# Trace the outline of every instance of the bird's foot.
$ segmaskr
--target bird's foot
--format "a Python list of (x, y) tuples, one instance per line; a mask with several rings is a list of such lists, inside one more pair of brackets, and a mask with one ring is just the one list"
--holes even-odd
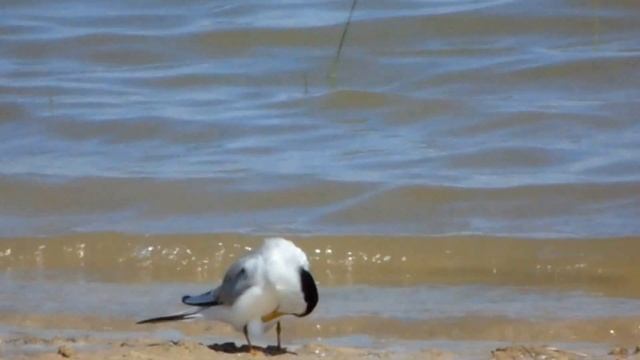
[(270, 356), (276, 355), (291, 354), (298, 355), (295, 353), (290, 351), (285, 347), (283, 347), (275, 345), (268, 345), (264, 350), (265, 354), (272, 355)]
[(256, 347), (250, 346), (248, 348), (248, 353), (253, 356), (256, 356), (261, 352), (255, 348)]

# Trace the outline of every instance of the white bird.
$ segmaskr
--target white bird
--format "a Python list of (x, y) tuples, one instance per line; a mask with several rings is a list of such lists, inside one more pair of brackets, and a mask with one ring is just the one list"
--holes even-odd
[(248, 345), (249, 352), (253, 350), (249, 336), (249, 329), (264, 329), (264, 324), (268, 329), (273, 325), (273, 321), (277, 319), (277, 348), (281, 349), (280, 333), (281, 329), (279, 318), (284, 315), (306, 316), (314, 310), (319, 298), (315, 281), (309, 270), (309, 262), (304, 252), (290, 241), (282, 238), (267, 238), (259, 249), (250, 252), (229, 267), (220, 286), (205, 293), (195, 296), (182, 296), (183, 304), (199, 307), (194, 311), (181, 313), (142, 320), (138, 324), (183, 320), (202, 317), (209, 319), (218, 320), (231, 324), (238, 331), (242, 330)]

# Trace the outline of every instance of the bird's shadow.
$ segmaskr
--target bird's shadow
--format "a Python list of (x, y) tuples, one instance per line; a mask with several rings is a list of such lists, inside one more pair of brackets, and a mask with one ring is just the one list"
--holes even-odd
[[(237, 346), (234, 342), (228, 342), (224, 343), (217, 343), (211, 344), (206, 347), (217, 352), (221, 352), (230, 354), (247, 353), (251, 353), (250, 349), (248, 345)], [(271, 345), (264, 347), (254, 345), (252, 348), (253, 350), (268, 356), (273, 356), (289, 354), (298, 355), (294, 352), (289, 351), (285, 348), (280, 348), (276, 346)]]

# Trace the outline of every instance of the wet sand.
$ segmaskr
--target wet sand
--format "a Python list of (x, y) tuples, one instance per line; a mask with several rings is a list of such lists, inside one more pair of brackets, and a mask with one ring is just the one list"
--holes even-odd
[(467, 358), (488, 358), (497, 360), (522, 359), (640, 359), (640, 347), (636, 346), (628, 347), (617, 346), (607, 350), (569, 350), (547, 345), (511, 345), (487, 350), (485, 356), (480, 355), (469, 357), (465, 354), (436, 349), (429, 349), (402, 351), (392, 351), (369, 348), (327, 346), (320, 343), (314, 343), (280, 350), (272, 346), (265, 347), (257, 346), (250, 353), (246, 345), (239, 346), (234, 342), (220, 343), (205, 343), (189, 340), (168, 340), (160, 341), (150, 338), (133, 338), (121, 340), (107, 340), (89, 336), (81, 337), (55, 337), (50, 339), (26, 336), (0, 338), (0, 348), (10, 348), (8, 355), (6, 349), (4, 355), (11, 359), (58, 360), (67, 358), (92, 360), (103, 359), (136, 359), (140, 360), (187, 359), (197, 360), (204, 359), (252, 359), (270, 357), (281, 359), (297, 359), (301, 360), (326, 358), (335, 359), (428, 359), (437, 360)]
[[(426, 350), (418, 352), (397, 353), (377, 350), (337, 347), (328, 347), (318, 344), (310, 344), (297, 349), (295, 351), (277, 352), (272, 348), (266, 348), (256, 347), (253, 353), (248, 353), (246, 346), (238, 347), (234, 344), (206, 344), (190, 341), (173, 341), (159, 342), (151, 340), (133, 340), (118, 342), (105, 342), (90, 338), (79, 340), (73, 338), (67, 339), (44, 340), (40, 339), (10, 339), (9, 342), (25, 342), (35, 346), (41, 344), (51, 348), (51, 350), (29, 355), (19, 355), (15, 359), (61, 359), (66, 358), (91, 360), (96, 359), (185, 359), (233, 359), (244, 358), (251, 359), (276, 356), (281, 359), (316, 359), (320, 358), (343, 359), (373, 358), (434, 359), (454, 359), (453, 354), (436, 350)], [(96, 348), (89, 350), (76, 350), (83, 348)]]
[[(388, 359), (603, 359), (639, 359), (637, 347), (640, 342), (640, 318), (608, 318), (589, 320), (566, 320), (530, 321), (519, 319), (486, 319), (470, 317), (458, 324), (449, 324), (445, 321), (434, 321), (425, 326), (405, 326), (405, 337), (392, 337), (384, 333), (384, 327), (397, 328), (398, 324), (393, 321), (378, 321), (371, 319), (326, 321), (322, 324), (323, 332), (309, 330), (317, 328), (310, 322), (287, 323), (282, 342), (289, 352), (283, 353), (266, 344), (275, 340), (272, 331), (256, 342), (258, 348), (254, 354), (248, 354), (241, 335), (225, 324), (214, 322), (198, 321), (167, 325), (137, 326), (130, 319), (72, 315), (0, 314), (0, 358), (7, 359), (213, 359), (276, 357), (283, 359), (313, 359), (320, 358), (343, 359), (377, 358)], [(349, 338), (349, 332), (368, 333), (379, 340), (359, 347), (354, 340), (335, 340)]]

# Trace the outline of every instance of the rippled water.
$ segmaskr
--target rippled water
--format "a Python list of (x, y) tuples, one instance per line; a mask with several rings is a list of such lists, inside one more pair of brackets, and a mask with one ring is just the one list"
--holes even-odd
[[(34, 281), (99, 281), (104, 295), (111, 291), (107, 283), (162, 283), (181, 291), (172, 281), (214, 282), (223, 267), (263, 234), (284, 234), (298, 238), (314, 257), (322, 286), (368, 285), (383, 295), (368, 313), (383, 318), (394, 314), (379, 310), (392, 295), (378, 286), (401, 286), (442, 295), (458, 312), (470, 307), (480, 317), (493, 301), (488, 288), (506, 286), (508, 297), (520, 304), (574, 302), (616, 307), (621, 298), (639, 298), (633, 254), (637, 252), (640, 214), (640, 1), (519, 1), (495, 0), (358, 2), (339, 61), (335, 54), (351, 3), (346, 1), (264, 2), (196, 1), (67, 1), (4, 1), (0, 15), (0, 264), (18, 295), (26, 293)], [(566, 298), (520, 296), (516, 286), (571, 292)], [(477, 307), (449, 298), (458, 291), (477, 294)], [(351, 295), (336, 290), (332, 301), (347, 303)], [(519, 308), (524, 318), (539, 316), (526, 306)], [(506, 310), (489, 316), (514, 316)]]
[(8, 2), (0, 16), (0, 79), (0, 148), (1, 234), (8, 236), (107, 230), (146, 232), (272, 231), (415, 234), (469, 233), (534, 235), (637, 235), (640, 211), (639, 102), (640, 25), (637, 1), (553, 1), (542, 3), (515, 1), (438, 1), (366, 2), (358, 6), (339, 62), (333, 61), (350, 2), (258, 3), (108, 2), (66, 1), (62, 3)]

